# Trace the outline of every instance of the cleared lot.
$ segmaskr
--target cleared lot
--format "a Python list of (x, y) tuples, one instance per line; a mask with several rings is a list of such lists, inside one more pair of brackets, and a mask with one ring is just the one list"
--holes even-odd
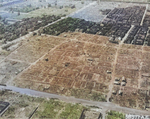
[[(109, 91), (109, 86), (112, 82), (114, 86), (112, 92), (114, 90), (118, 93), (111, 95), (110, 101), (112, 101), (123, 106), (141, 109), (145, 109), (146, 106), (150, 99), (149, 93), (145, 91), (149, 89), (149, 78), (145, 78), (150, 74), (148, 69), (149, 65), (149, 61), (146, 56), (149, 56), (149, 50), (148, 46), (139, 46), (123, 44), (114, 44), (109, 42), (107, 37), (97, 35), (93, 35), (81, 33), (62, 33), (59, 37), (49, 36), (34, 36), (32, 40), (32, 37), (27, 44), (21, 47), (15, 52), (9, 55), (9, 59), (25, 61), (23, 62), (33, 63), (20, 74), (17, 77), (14, 81), (16, 86), (29, 88), (46, 92), (54, 93), (63, 95), (79, 97), (79, 98), (96, 100), (101, 101), (106, 101), (107, 95)], [(30, 51), (29, 46), (36, 49), (35, 47), (38, 42), (40, 42), (40, 45), (44, 48), (45, 41), (49, 41), (50, 44), (47, 46), (54, 44), (53, 47), (48, 50), (44, 50), (44, 54), (39, 49), (39, 55), (33, 55), (37, 53), (33, 51), (31, 55), (21, 54), (26, 48), (26, 52)], [(112, 71), (116, 78), (120, 78), (125, 77), (125, 85), (120, 82), (124, 81), (121, 79), (117, 85), (113, 83), (112, 75)], [(116, 60), (116, 52), (119, 47), (118, 55)], [(116, 61), (116, 67), (113, 71), (115, 59)], [(42, 38), (42, 41), (35, 40)], [(140, 100), (143, 100), (142, 104), (141, 105)], [(131, 96), (125, 96), (129, 94)], [(138, 95), (133, 95), (136, 93)], [(130, 101), (134, 101), (131, 103)], [(121, 45), (120, 47), (117, 46)]]

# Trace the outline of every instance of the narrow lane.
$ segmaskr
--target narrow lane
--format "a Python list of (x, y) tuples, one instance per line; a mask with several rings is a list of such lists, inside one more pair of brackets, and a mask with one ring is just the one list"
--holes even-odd
[(123, 38), (121, 42), (122, 45), (126, 40), (129, 34), (132, 30), (134, 28), (134, 24), (133, 26), (132, 24), (130, 28)]
[(108, 103), (111, 96), (113, 89), (114, 84), (113, 84), (115, 80), (115, 73), (117, 62), (119, 52), (122, 44), (120, 42), (118, 48), (117, 46), (117, 51), (116, 52), (114, 61), (113, 65), (113, 69), (111, 77), (112, 77), (110, 83), (109, 87), (109, 91), (107, 95), (107, 101)]
[(140, 24), (142, 27), (144, 19), (146, 15), (148, 9), (148, 5), (147, 3), (146, 7), (143, 17), (141, 21), (141, 24)]

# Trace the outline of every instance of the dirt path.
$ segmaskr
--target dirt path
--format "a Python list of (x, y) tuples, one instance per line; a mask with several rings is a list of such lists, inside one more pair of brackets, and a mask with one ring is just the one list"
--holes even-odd
[[(143, 61), (140, 61), (139, 71), (138, 84), (138, 86), (139, 90), (141, 86), (140, 86), (142, 79), (142, 73)], [(144, 44), (142, 47), (142, 55), (144, 51), (143, 50)], [(140, 59), (143, 60), (143, 59), (144, 58)]]
[(109, 102), (109, 98), (111, 97), (113, 87), (113, 83), (115, 80), (115, 71), (118, 57), (118, 53), (121, 48), (121, 45), (123, 44), (120, 43), (117, 49), (114, 62), (113, 65), (112, 78), (110, 82), (109, 89), (109, 91), (107, 95), (107, 102)]
[(134, 25), (132, 25), (130, 29), (128, 31), (124, 37), (121, 42), (122, 45), (127, 38), (129, 34), (132, 30), (134, 27)]
[(109, 98), (111, 97), (113, 87), (113, 83), (115, 80), (115, 71), (118, 57), (118, 53), (121, 48), (122, 45), (128, 36), (131, 31), (134, 27), (134, 26), (133, 24), (122, 40), (119, 44), (118, 48), (117, 49), (116, 56), (115, 54), (115, 59), (113, 65), (113, 69), (111, 82), (109, 86), (109, 92), (107, 96), (107, 102), (109, 102)]
[(140, 24), (142, 27), (144, 19), (148, 9), (148, 5), (147, 3), (146, 7), (143, 17), (141, 21), (141, 24)]

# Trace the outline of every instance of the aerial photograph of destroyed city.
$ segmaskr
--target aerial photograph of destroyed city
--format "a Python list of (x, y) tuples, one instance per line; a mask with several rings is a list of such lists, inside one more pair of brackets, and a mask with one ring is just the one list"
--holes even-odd
[(0, 119), (150, 119), (150, 0), (0, 0)]

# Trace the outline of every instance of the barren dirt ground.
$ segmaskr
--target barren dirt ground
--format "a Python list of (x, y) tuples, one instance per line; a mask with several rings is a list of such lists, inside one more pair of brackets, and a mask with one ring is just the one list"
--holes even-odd
[[(54, 93), (53, 91), (57, 91), (55, 93), (58, 93), (63, 92), (61, 93), (67, 95), (80, 96), (84, 96), (81, 98), (86, 98), (88, 99), (93, 98), (97, 98), (94, 100), (101, 100), (105, 101), (105, 95), (108, 91), (106, 87), (108, 87), (109, 83), (109, 80), (111, 80), (111, 78), (109, 74), (107, 74), (107, 70), (111, 71), (111, 63), (108, 63), (114, 60), (113, 59), (112, 55), (115, 51), (115, 48), (108, 47), (104, 46), (108, 44), (108, 38), (106, 37), (90, 35), (83, 34), (79, 33), (80, 35), (75, 39), (70, 39), (66, 41), (57, 45), (51, 50), (47, 53), (41, 58), (31, 65), (30, 66), (29, 68), (22, 72), (16, 80), (17, 84), (17, 86), (21, 86), (22, 81), (27, 84), (23, 86), (33, 89), (38, 89), (42, 91), (45, 90), (46, 92), (50, 92)], [(30, 78), (31, 74), (33, 77), (36, 70), (35, 78), (36, 76), (37, 78), (33, 80), (31, 81), (34, 81), (29, 83), (28, 85), (28, 80), (32, 79)], [(102, 43), (103, 44), (97, 46), (97, 48), (94, 46), (96, 42)], [(101, 59), (106, 61), (103, 65), (99, 58), (100, 56), (101, 53)], [(64, 38), (59, 38), (53, 37), (55, 40), (53, 41), (57, 42), (58, 38), (64, 40)], [(99, 72), (103, 72), (103, 76), (99, 76)], [(99, 53), (97, 54), (93, 53), (93, 51), (98, 51)], [(93, 37), (93, 39), (95, 39), (94, 43), (91, 42)], [(22, 50), (18, 50), (17, 54), (21, 54), (22, 53), (18, 52)], [(24, 78), (27, 78), (27, 81), (24, 82)], [(19, 80), (22, 79), (23, 77), (23, 79), (19, 84)], [(52, 37), (52, 36), (47, 36), (51, 39)], [(104, 71), (101, 71), (102, 67), (103, 67)], [(79, 93), (84, 93), (81, 95), (77, 94)], [(99, 97), (94, 96), (99, 94)], [(104, 47), (106, 51), (102, 50)], [(90, 47), (92, 47), (91, 51), (90, 52)], [(11, 59), (13, 55), (10, 55)], [(33, 86), (29, 86), (32, 84), (33, 82)], [(93, 90), (93, 86), (95, 87)], [(82, 89), (83, 91), (79, 91)], [(85, 90), (86, 93), (83, 92)], [(105, 55), (108, 54), (108, 56)], [(88, 96), (85, 95), (88, 94)]]
[[(144, 91), (149, 90), (148, 82), (150, 81), (148, 77), (149, 73), (149, 47), (145, 46), (139, 46), (123, 44), (113, 44), (108, 41), (109, 38), (103, 36), (80, 33), (74, 32), (76, 33), (64, 33), (57, 37), (45, 35), (39, 36), (34, 36), (30, 38), (21, 46), (9, 55), (7, 57), (3, 62), (1, 77), (1, 83), (5, 83), (11, 85), (16, 85), (16, 86), (29, 88), (41, 91), (59, 94), (70, 96), (74, 96), (79, 98), (90, 99), (100, 101), (111, 101), (121, 105), (138, 109), (145, 109), (146, 102), (150, 100), (149, 97), (149, 93)], [(122, 78), (119, 85), (115, 85), (114, 82), (116, 78), (121, 78), (125, 77), (126, 81), (125, 86), (122, 86)], [(17, 63), (20, 69), (19, 73), (15, 72), (13, 66), (17, 67)], [(15, 77), (8, 75), (10, 71), (15, 75)], [(117, 92), (117, 94), (112, 94), (113, 90)], [(10, 61), (14, 63), (8, 65)], [(3, 68), (8, 66), (12, 68)], [(142, 101), (142, 104), (139, 103)], [(135, 92), (137, 93), (135, 96)]]

